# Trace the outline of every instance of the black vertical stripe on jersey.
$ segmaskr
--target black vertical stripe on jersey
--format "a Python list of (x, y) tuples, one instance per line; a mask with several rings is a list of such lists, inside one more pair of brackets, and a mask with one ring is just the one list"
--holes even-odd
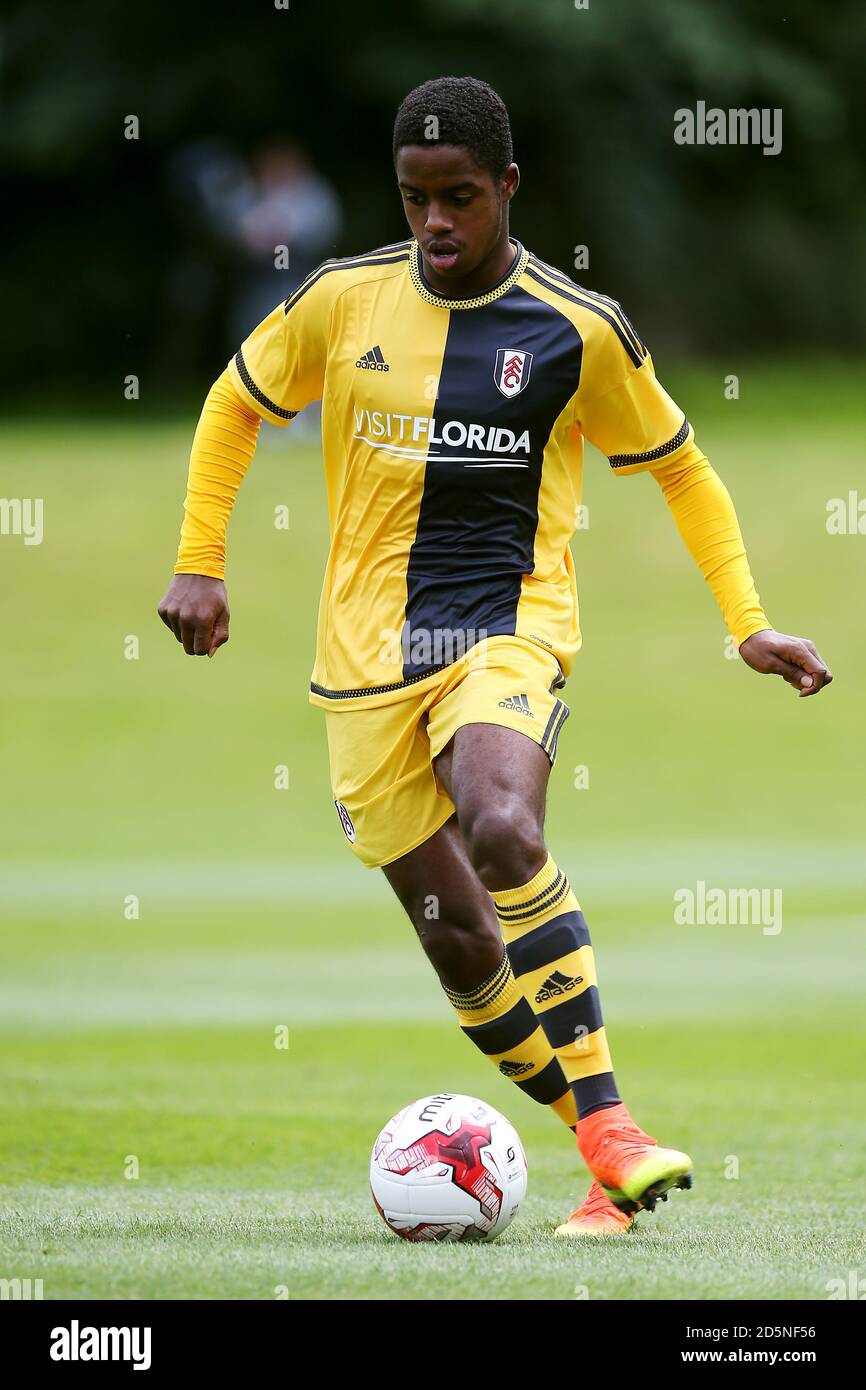
[[(495, 454), (442, 443), (430, 447), (416, 531), (408, 562), (403, 677), (407, 679), (461, 655), (461, 640), (469, 647), (484, 636), (514, 634), (522, 577), (533, 570), (543, 456), (554, 423), (579, 385), (582, 353), (581, 335), (561, 312), (518, 287), (480, 309), (451, 311), (434, 413), (438, 435), (450, 420), (471, 424), (508, 428), (517, 437), (530, 430), (530, 454)], [(526, 351), (533, 355), (526, 386), (517, 396), (505, 397), (497, 388), (494, 375), (498, 349)], [(526, 468), (467, 467), (464, 460), (472, 455), (483, 461), (492, 456), (508, 463), (527, 462)], [(436, 634), (455, 633), (454, 648), (436, 647)]]

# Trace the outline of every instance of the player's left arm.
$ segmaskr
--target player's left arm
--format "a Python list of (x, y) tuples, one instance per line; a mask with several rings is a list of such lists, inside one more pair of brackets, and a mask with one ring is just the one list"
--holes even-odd
[(803, 696), (815, 694), (832, 681), (832, 673), (810, 640), (774, 631), (764, 612), (754, 585), (736, 513), (728, 491), (694, 441), (694, 433), (686, 417), (657, 379), (649, 352), (618, 304), (604, 299), (607, 327), (592, 334), (586, 344), (581, 384), (576, 396), (575, 422), (585, 436), (604, 453), (618, 477), (650, 470), (659, 484), (686, 545), (714, 593), (728, 627), (746, 664), (762, 674), (779, 674)]
[(754, 585), (736, 513), (729, 491), (694, 443), (675, 463), (649, 469), (661, 488), (685, 544), (712, 589), (728, 627), (746, 664), (759, 673), (779, 675), (802, 696), (814, 695), (833, 680), (832, 674), (811, 640), (777, 632), (766, 618)]

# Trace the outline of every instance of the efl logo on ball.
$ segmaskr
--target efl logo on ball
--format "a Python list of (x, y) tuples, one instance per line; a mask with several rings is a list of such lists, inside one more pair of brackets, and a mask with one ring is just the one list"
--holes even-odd
[(494, 377), (497, 388), (505, 397), (513, 397), (520, 393), (528, 383), (533, 357), (532, 353), (514, 349), (501, 348), (497, 350)]

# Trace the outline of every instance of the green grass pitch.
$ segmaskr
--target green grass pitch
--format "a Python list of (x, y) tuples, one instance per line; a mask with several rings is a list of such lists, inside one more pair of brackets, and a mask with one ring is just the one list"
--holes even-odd
[[(608, 1031), (621, 1090), (639, 1122), (695, 1159), (695, 1183), (617, 1243), (556, 1243), (551, 1233), (587, 1189), (570, 1134), (495, 1073), (464, 1039), (382, 875), (362, 869), (347, 848), (331, 800), (322, 714), (306, 702), (326, 533), (326, 499), (316, 447), (263, 439), (230, 528), (231, 644), (212, 662), (187, 660), (154, 614), (172, 567), (191, 425), (150, 415), (144, 401), (113, 422), (22, 420), (2, 427), (5, 495), (44, 498), (44, 543), (0, 536), (4, 706), (0, 819), (0, 1186), (0, 1277), (42, 1278), (45, 1298), (827, 1299), (829, 1282), (863, 1271), (864, 959), (862, 945), (862, 597), (866, 538), (826, 534), (827, 499), (848, 496), (862, 449), (861, 368), (741, 369), (739, 402), (723, 399), (723, 370), (666, 375), (736, 501), (763, 602), (777, 627), (812, 637), (837, 673), (834, 687), (812, 702), (726, 658), (722, 623), (651, 478), (612, 479), (597, 454), (587, 458), (585, 493), (590, 525), (574, 539), (585, 644), (564, 694), (572, 708), (550, 788), (547, 841), (572, 880), (593, 932)], [(529, 1198), (512, 1227), (490, 1247), (411, 1247), (385, 1231), (366, 1186), (369, 1149), (382, 1122), (409, 1100), (447, 1087), (481, 1095), (517, 1125), (529, 1154)], [(672, 894), (696, 884), (783, 890), (783, 927), (675, 925)], [(288, 790), (274, 789), (276, 766), (289, 767)], [(289, 506), (289, 530), (273, 526), (278, 505)]]

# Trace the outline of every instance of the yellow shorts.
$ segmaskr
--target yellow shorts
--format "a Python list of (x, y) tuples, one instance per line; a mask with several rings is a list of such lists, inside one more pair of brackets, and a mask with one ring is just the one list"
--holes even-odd
[(556, 657), (525, 638), (498, 635), (481, 641), (441, 673), (441, 678), (422, 692), (376, 708), (325, 710), (332, 790), (343, 831), (357, 857), (369, 867), (380, 867), (398, 859), (433, 835), (455, 813), (455, 806), (435, 775), (432, 762), (461, 726), (474, 723), (495, 724), (520, 731), (541, 745), (554, 765), (558, 736), (571, 710), (552, 692), (566, 683)]

